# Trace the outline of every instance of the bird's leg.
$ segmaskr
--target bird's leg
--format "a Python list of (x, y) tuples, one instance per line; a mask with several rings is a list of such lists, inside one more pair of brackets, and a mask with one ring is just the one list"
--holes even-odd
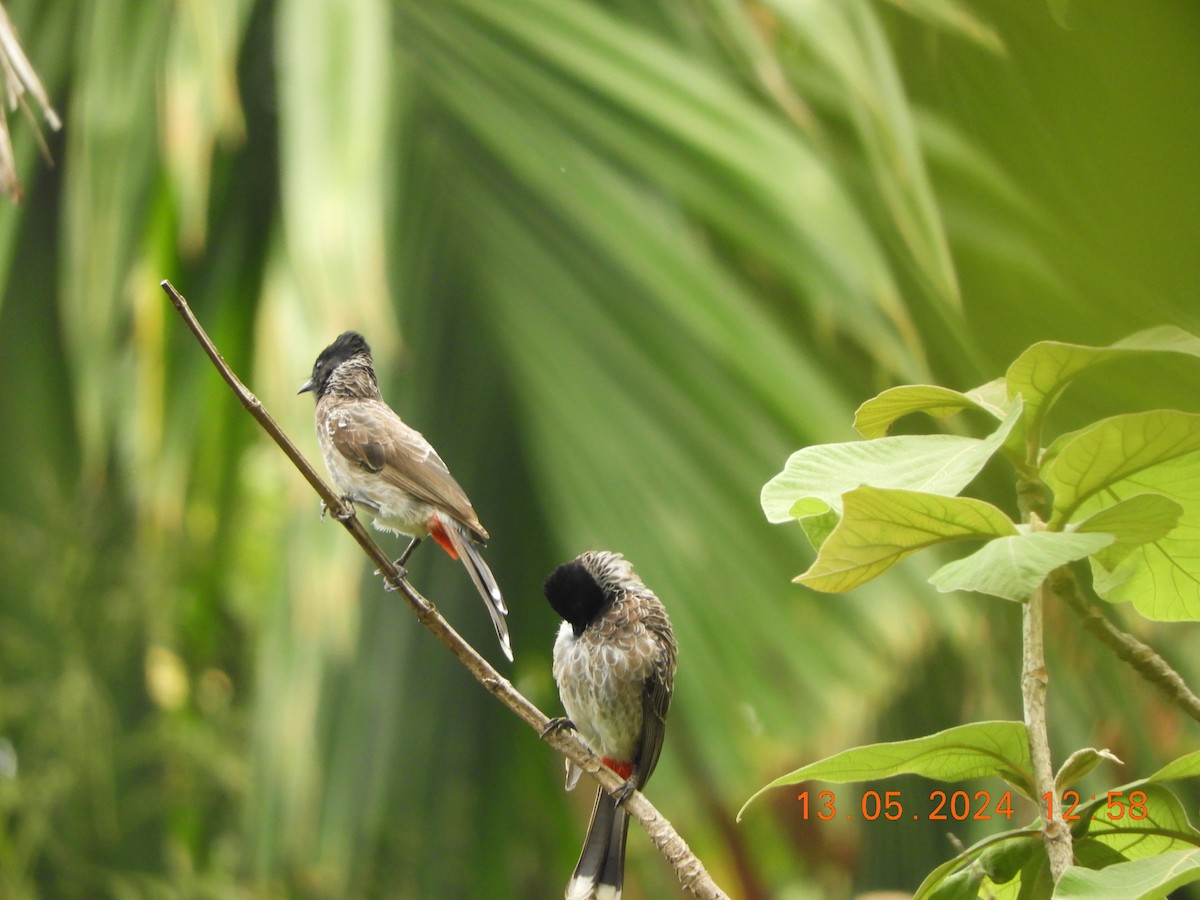
[[(405, 567), (406, 562), (422, 539), (419, 537), (414, 537), (406, 548), (393, 564), (399, 571), (399, 578), (407, 578), (407, 571)], [(384, 586), (386, 591), (393, 592), (399, 588), (390, 578), (385, 578)], [(381, 570), (377, 569), (374, 574), (378, 575), (382, 574)]]
[(544, 739), (548, 736), (566, 730), (573, 731), (577, 731), (576, 725), (567, 717), (555, 717), (550, 719), (545, 727), (540, 734), (540, 738)]
[(394, 562), (394, 566), (403, 570), (407, 561), (415, 549), (422, 541), (422, 537), (413, 537), (406, 549), (402, 553)]

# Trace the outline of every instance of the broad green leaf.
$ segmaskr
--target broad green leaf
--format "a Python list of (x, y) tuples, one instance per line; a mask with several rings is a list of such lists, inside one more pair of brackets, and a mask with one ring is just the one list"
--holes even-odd
[(954, 496), (973, 479), (1002, 444), (1020, 415), (1021, 405), (1018, 401), (1008, 416), (995, 432), (983, 439), (943, 435), (884, 437), (873, 440), (819, 445), (799, 450), (789, 458), (782, 472), (770, 480), (762, 489), (761, 504), (769, 522), (778, 523), (831, 509), (841, 514), (842, 495), (864, 484), (882, 488), (902, 489)]
[(1115, 537), (1113, 544), (1094, 556), (1093, 560), (1110, 572), (1137, 547), (1160, 540), (1175, 528), (1183, 511), (1183, 506), (1163, 494), (1148, 494), (1135, 495), (1106, 507), (1079, 523), (1075, 529), (1075, 533), (1108, 533)]
[(989, 776), (1000, 777), (1027, 797), (1033, 795), (1032, 780), (1026, 728), (1023, 722), (995, 721), (962, 725), (928, 736), (905, 741), (868, 745), (847, 750), (800, 768), (767, 784), (746, 801), (737, 816), (739, 820), (750, 803), (770, 789), (811, 780), (839, 783), (874, 780), (905, 774), (915, 774), (942, 781), (952, 782)]
[(1175, 851), (1152, 857), (1127, 861), (1096, 870), (1073, 866), (1066, 870), (1056, 886), (1053, 896), (1054, 900), (1093, 900), (1102, 897), (1119, 897), (1123, 900), (1148, 900), (1165, 897), (1169, 892), (1186, 884), (1200, 881), (1200, 849)]
[[(1149, 857), (1168, 852), (1200, 847), (1200, 832), (1191, 825), (1180, 799), (1163, 785), (1143, 781), (1120, 788), (1121, 796), (1110, 805), (1109, 794), (1098, 795), (1075, 811), (1082, 819), (1072, 828), (1077, 837), (1099, 842), (1130, 859)], [(1139, 791), (1145, 795), (1144, 799), (1136, 795)]]
[(1177, 526), (1160, 539), (1134, 547), (1111, 571), (1096, 560), (1107, 562), (1107, 551), (1092, 561), (1093, 587), (1097, 594), (1108, 602), (1132, 602), (1142, 615), (1155, 620), (1200, 620), (1200, 455), (1198, 451), (1137, 473), (1094, 494), (1078, 508), (1077, 518), (1087, 516), (1089, 521), (1102, 510), (1145, 493), (1166, 495), (1182, 509)]
[(1145, 780), (1151, 782), (1160, 782), (1187, 778), (1200, 777), (1200, 749), (1178, 758), (1165, 766)]
[(1038, 342), (1026, 349), (1009, 367), (1006, 377), (1009, 398), (1021, 395), (1025, 402), (1025, 420), (1036, 435), (1040, 432), (1041, 422), (1051, 405), (1076, 376), (1089, 367), (1123, 358), (1149, 353), (1173, 353), (1200, 357), (1200, 339), (1174, 326), (1161, 326), (1131, 335), (1107, 347), (1098, 347), (1053, 341)]
[(888, 389), (862, 404), (855, 413), (854, 428), (866, 438), (871, 439), (884, 436), (893, 423), (903, 417), (916, 412), (923, 412), (933, 417), (944, 418), (966, 409), (983, 410), (1002, 420), (1004, 414), (993, 408), (989, 408), (967, 394), (954, 390), (934, 385), (905, 385)]
[(1081, 503), (1097, 492), (1130, 478), (1138, 473), (1200, 449), (1200, 415), (1174, 410), (1153, 410), (1103, 419), (1079, 431), (1062, 436), (1052, 447), (1053, 457), (1041, 469), (1042, 478), (1054, 493), (1053, 510), (1050, 523), (1052, 527), (1068, 522)]
[(1099, 750), (1092, 748), (1085, 748), (1076, 751), (1063, 763), (1055, 777), (1055, 789), (1060, 792), (1079, 781), (1105, 760), (1121, 765), (1124, 763), (1110, 751), (1106, 749)]
[(971, 555), (943, 566), (928, 579), (942, 592), (965, 590), (990, 594), (1023, 603), (1049, 573), (1060, 566), (1095, 553), (1112, 543), (1114, 536), (1106, 534), (1080, 534), (1042, 531), (995, 539)]
[(921, 549), (952, 540), (1017, 535), (1017, 528), (1001, 510), (983, 501), (902, 490), (888, 490), (865, 486), (846, 493), (843, 497), (844, 511), (841, 520), (821, 546), (819, 555), (810, 568), (794, 581), (818, 590), (830, 592), (846, 591), (875, 577), (903, 558)]

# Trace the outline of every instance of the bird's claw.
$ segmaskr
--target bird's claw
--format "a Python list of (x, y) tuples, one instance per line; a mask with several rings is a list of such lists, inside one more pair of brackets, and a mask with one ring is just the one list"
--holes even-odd
[(627, 780), (613, 791), (611, 795), (615, 803), (619, 806), (623, 805), (635, 791), (636, 787), (632, 778)]
[[(353, 499), (349, 495), (345, 495), (340, 498), (343, 506), (343, 511), (334, 513), (334, 518), (343, 523), (354, 517), (356, 513)], [(320, 517), (322, 522), (330, 511), (330, 507), (326, 501), (322, 500), (320, 506)]]
[(398, 563), (393, 563), (397, 571), (395, 575), (388, 573), (385, 574), (382, 569), (375, 569), (373, 575), (384, 577), (384, 589), (388, 592), (394, 592), (400, 589), (399, 581), (407, 579), (408, 575), (406, 568)]
[(335, 513), (334, 516), (338, 521), (343, 523), (355, 517), (356, 513), (354, 501), (350, 495), (345, 495), (341, 498), (344, 509), (342, 512)]
[(565, 730), (573, 731), (577, 731), (576, 725), (567, 717), (555, 717), (550, 719), (545, 727), (540, 733), (540, 737), (544, 739), (549, 735), (558, 733)]

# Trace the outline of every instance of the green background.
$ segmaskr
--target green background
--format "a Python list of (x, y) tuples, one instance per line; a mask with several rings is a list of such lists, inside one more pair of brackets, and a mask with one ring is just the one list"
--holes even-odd
[[(171, 278), (249, 387), (313, 459), (311, 398), (294, 396), (321, 347), (347, 327), (368, 335), (387, 399), (440, 449), (493, 536), (487, 553), (510, 604), (516, 665), (500, 669), (549, 715), (560, 712), (548, 666), (556, 622), (539, 589), (552, 566), (590, 547), (623, 551), (669, 608), (680, 646), (680, 669), (664, 754), (648, 793), (732, 896), (806, 898), (912, 887), (974, 830), (941, 822), (802, 821), (796, 797), (782, 790), (734, 824), (733, 813), (766, 780), (856, 743), (914, 737), (965, 721), (1020, 718), (1018, 611), (1003, 600), (937, 594), (923, 582), (937, 561), (915, 561), (847, 596), (822, 596), (789, 583), (811, 561), (799, 530), (766, 524), (758, 490), (801, 445), (848, 439), (854, 407), (891, 383), (933, 381), (964, 390), (995, 377), (1026, 344), (1047, 338), (1101, 344), (1161, 322), (1200, 332), (1200, 14), (1193, 3), (1041, 2), (630, 0), (11, 0), (6, 5), (65, 125), (40, 158), (27, 120), (10, 114), (25, 201), (0, 208), (0, 889), (4, 897), (538, 897), (559, 895), (581, 844), (591, 790), (563, 794), (558, 758), (480, 689), (377, 581), (350, 538), (319, 516), (316, 496), (237, 404), (169, 307), (157, 282)], [(1049, 610), (1051, 716), (1057, 762), (1080, 744), (1111, 748), (1127, 765), (1100, 767), (1088, 790), (1129, 781), (1194, 746), (1197, 730), (1095, 649), (1066, 610)], [(1068, 393), (1056, 429), (1149, 404), (1196, 410), (1200, 379), (1193, 366), (1113, 366)], [(411, 567), (415, 583), (484, 654), (503, 663), (468, 579), (439, 552), (423, 548)], [(628, 898), (673, 896), (674, 875), (635, 825), (630, 836)], [(1158, 625), (1115, 612), (1197, 683), (1194, 626)], [(864, 787), (904, 791), (906, 809), (928, 805), (928, 783), (903, 780)], [(1014, 511), (999, 470), (983, 476), (978, 492)], [(857, 789), (841, 787), (838, 808), (858, 809)]]

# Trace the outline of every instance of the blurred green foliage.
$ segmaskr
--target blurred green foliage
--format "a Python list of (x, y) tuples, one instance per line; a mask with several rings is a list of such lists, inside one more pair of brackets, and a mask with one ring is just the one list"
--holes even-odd
[[(799, 822), (794, 797), (780, 796), (736, 827), (731, 815), (753, 789), (781, 772), (857, 742), (904, 738), (1019, 710), (1013, 611), (976, 597), (932, 597), (918, 563), (844, 598), (818, 596), (788, 583), (805, 566), (802, 536), (765, 523), (758, 490), (797, 446), (847, 438), (854, 406), (891, 382), (933, 380), (964, 390), (994, 376), (1024, 345), (1047, 337), (1099, 344), (1163, 321), (1198, 330), (1200, 20), (1192, 4), (873, 2), (682, 0), (276, 0), (9, 0), (8, 9), (65, 122), (45, 167), (23, 122), (15, 126), (25, 205), (0, 209), (0, 896), (11, 897), (555, 897), (581, 841), (588, 798), (562, 793), (559, 761), (479, 689), (372, 578), (352, 542), (319, 516), (313, 494), (242, 412), (172, 314), (156, 284), (167, 276), (184, 292), (231, 364), (312, 455), (310, 400), (293, 396), (321, 346), (346, 327), (368, 334), (391, 402), (441, 450), (494, 537), (488, 554), (513, 609), (516, 685), (547, 711), (558, 711), (548, 667), (554, 619), (538, 588), (551, 566), (590, 546), (622, 550), (670, 608), (682, 652), (672, 725), (651, 796), (734, 897), (839, 896), (866, 888), (910, 888), (951, 850), (944, 830)], [(1062, 611), (1053, 613), (1051, 717), (1063, 746), (1109, 746), (1138, 771), (1177, 754), (1196, 734), (1095, 649)], [(1080, 415), (1149, 404), (1195, 409), (1195, 375), (1142, 365), (1089, 381)], [(431, 550), (413, 563), (414, 580), (485, 653), (493, 643), (466, 578)], [(674, 875), (634, 829), (628, 897), (671, 896)], [(1128, 619), (1195, 679), (1186, 630)]]

